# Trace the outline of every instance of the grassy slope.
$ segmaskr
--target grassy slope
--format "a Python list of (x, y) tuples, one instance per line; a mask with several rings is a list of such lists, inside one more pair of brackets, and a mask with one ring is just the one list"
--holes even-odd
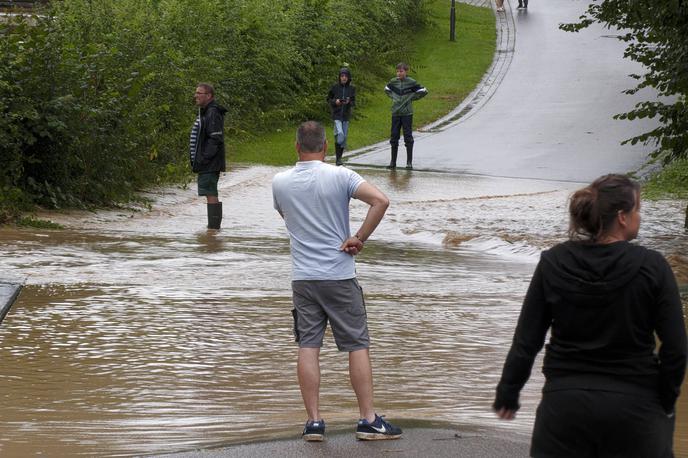
[[(409, 75), (428, 88), (429, 95), (414, 105), (414, 126), (419, 127), (441, 117), (451, 111), (475, 88), (492, 62), (495, 49), (496, 35), (492, 10), (463, 4), (457, 4), (456, 42), (449, 42), (449, 3), (441, 0), (433, 0), (428, 5), (432, 22), (420, 33), (413, 37), (413, 56)], [(296, 158), (293, 146), (296, 126), (289, 126), (277, 131), (265, 134), (255, 140), (229, 144), (229, 163), (243, 162), (282, 165), (292, 164)], [(390, 101), (381, 88), (378, 93), (359, 96), (366, 103), (359, 103), (356, 110), (356, 118), (351, 122), (348, 145), (351, 150), (386, 139), (389, 134), (390, 112)], [(328, 139), (332, 143), (332, 126), (328, 123)], [(395, 69), (390, 66), (389, 77), (395, 76)], [(323, 111), (328, 107), (323, 102)], [(354, 84), (357, 79), (354, 71)]]
[(642, 193), (644, 198), (655, 199), (669, 198), (684, 199), (688, 199), (688, 159), (683, 159), (670, 164), (654, 175), (647, 182), (643, 184)]

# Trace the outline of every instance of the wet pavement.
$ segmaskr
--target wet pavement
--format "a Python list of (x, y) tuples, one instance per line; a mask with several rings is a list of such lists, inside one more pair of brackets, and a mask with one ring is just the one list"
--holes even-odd
[(526, 437), (515, 436), (510, 437), (498, 436), (494, 433), (470, 431), (444, 425), (408, 426), (400, 423), (405, 429), (404, 435), (399, 440), (381, 441), (357, 441), (352, 433), (341, 430), (326, 435), (326, 440), (319, 443), (305, 443), (300, 439), (286, 439), (250, 444), (239, 445), (228, 449), (210, 449), (184, 452), (165, 456), (171, 458), (250, 458), (257, 457), (318, 458), (323, 457), (344, 458), (354, 457), (368, 458), (389, 456), (398, 457), (469, 457), (492, 458), (516, 458), (528, 456), (529, 445)]
[[(516, 10), (516, 2), (505, 2), (506, 13), (497, 13), (498, 41), (497, 56), (482, 85), (447, 117), (415, 133), (414, 168), (421, 170), (440, 170), (484, 175), (588, 182), (605, 173), (633, 171), (643, 164), (650, 148), (644, 145), (619, 145), (622, 141), (651, 129), (656, 125), (648, 120), (623, 121), (612, 119), (613, 115), (627, 111), (637, 102), (652, 95), (646, 90), (631, 97), (621, 92), (635, 86), (635, 81), (627, 75), (642, 71), (639, 65), (623, 58), (624, 44), (616, 39), (617, 32), (595, 25), (578, 33), (562, 32), (558, 27), (560, 23), (575, 22), (590, 2), (579, 0), (553, 0), (532, 2), (528, 10)], [(348, 164), (382, 166), (389, 164), (389, 142), (382, 142), (374, 146), (351, 152), (347, 160)], [(404, 163), (405, 155), (402, 144), (399, 153), (399, 164)], [(414, 106), (417, 111), (423, 111), (422, 100)]]

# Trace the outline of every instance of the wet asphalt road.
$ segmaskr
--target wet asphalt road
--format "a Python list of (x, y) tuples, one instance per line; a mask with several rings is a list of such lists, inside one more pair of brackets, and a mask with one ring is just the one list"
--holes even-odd
[[(559, 30), (559, 23), (574, 22), (586, 9), (589, 1), (575, 0), (532, 1), (529, 10), (516, 10), (517, 1), (505, 2), (506, 12), (497, 14), (498, 40), (497, 56), (481, 87), (459, 107), (444, 119), (415, 133), (414, 168), (457, 172), (502, 177), (588, 182), (605, 173), (633, 171), (644, 163), (653, 145), (621, 145), (622, 141), (652, 129), (657, 124), (648, 120), (623, 121), (612, 119), (613, 115), (629, 110), (640, 100), (651, 100), (654, 94), (646, 90), (632, 97), (621, 92), (636, 85), (629, 74), (641, 72), (641, 66), (623, 58), (624, 43), (616, 39), (618, 32), (595, 25), (576, 34)], [(383, 166), (389, 163), (389, 144), (383, 141), (374, 147), (352, 152), (348, 162), (353, 165)], [(399, 153), (399, 165), (405, 162), (403, 144)], [(422, 100), (415, 104), (415, 111), (423, 110)]]

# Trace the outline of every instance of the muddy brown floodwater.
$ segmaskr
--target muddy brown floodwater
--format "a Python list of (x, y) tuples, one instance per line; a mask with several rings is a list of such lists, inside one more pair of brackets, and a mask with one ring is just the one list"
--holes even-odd
[[(212, 235), (205, 230), (205, 206), (191, 189), (166, 189), (150, 195), (154, 203), (151, 211), (112, 211), (45, 215), (66, 226), (65, 230), (0, 229), (0, 265), (3, 278), (25, 279), (26, 287), (0, 328), (0, 456), (73, 456), (154, 454), (298, 434), (305, 418), (295, 376), (295, 347), (292, 341), (289, 245), (280, 217), (272, 208), (270, 181), (277, 168), (249, 167), (226, 174), (221, 181), (225, 212), (222, 231)], [(499, 422), (489, 407), (519, 312), (520, 304), (541, 250), (563, 239), (566, 229), (566, 198), (578, 183), (489, 178), (476, 176), (364, 169), (359, 171), (392, 198), (388, 214), (358, 259), (357, 271), (367, 299), (378, 409), (390, 418), (437, 420), (529, 436), (542, 382), (540, 358), (523, 393), (523, 406), (516, 421)], [(679, 278), (684, 299), (688, 296), (688, 237), (682, 228), (682, 201), (644, 202), (640, 242), (667, 255)], [(337, 352), (330, 337), (323, 350), (322, 408), (328, 424), (352, 426), (358, 412), (346, 373), (346, 358)], [(679, 406), (675, 449), (678, 456), (688, 456), (688, 386), (684, 386)], [(353, 203), (353, 227), (364, 217), (365, 204)]]

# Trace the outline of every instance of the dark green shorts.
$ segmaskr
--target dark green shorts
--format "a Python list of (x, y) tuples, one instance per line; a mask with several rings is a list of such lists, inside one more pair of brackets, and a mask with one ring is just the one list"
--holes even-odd
[(199, 173), (197, 177), (198, 193), (199, 196), (218, 196), (218, 189), (217, 185), (219, 180), (220, 172), (202, 172), (204, 173)]

